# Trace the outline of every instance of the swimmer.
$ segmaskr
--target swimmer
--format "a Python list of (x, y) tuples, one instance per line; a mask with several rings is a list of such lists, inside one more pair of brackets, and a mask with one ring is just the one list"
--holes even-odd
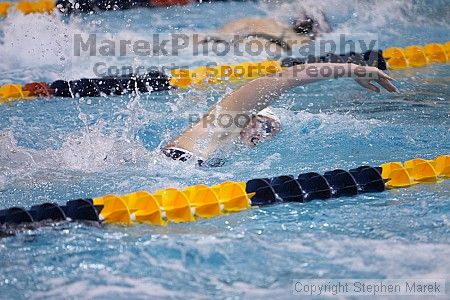
[[(361, 86), (375, 92), (380, 92), (380, 88), (372, 84), (373, 80), (389, 92), (397, 92), (396, 88), (391, 82), (392, 78), (375, 67), (360, 66), (350, 63), (316, 63), (299, 66), (294, 66), (273, 74), (253, 80), (226, 96), (220, 101), (205, 115), (199, 121), (188, 128), (180, 135), (163, 148), (163, 154), (175, 160), (186, 161), (195, 157), (200, 165), (218, 166), (224, 163), (221, 159), (210, 159), (211, 155), (220, 149), (224, 149), (238, 141), (247, 146), (253, 147), (264, 141), (272, 139), (281, 129), (281, 121), (268, 107), (285, 92), (295, 87), (313, 83), (321, 80), (334, 79), (341, 77), (352, 77)], [(234, 120), (224, 125), (216, 121), (221, 115)], [(317, 76), (317, 74), (328, 74), (325, 76)]]
[[(290, 24), (282, 23), (272, 18), (254, 17), (241, 18), (230, 22), (217, 30), (213, 35), (205, 37), (202, 42), (205, 43), (211, 42), (222, 43), (237, 43), (251, 39), (254, 40), (256, 39), (272, 43), (284, 50), (288, 51), (293, 47), (308, 43), (318, 35), (322, 33), (330, 32), (331, 29), (324, 15), (321, 13), (313, 18), (305, 14), (302, 14)], [(232, 39), (227, 41), (226, 36)]]

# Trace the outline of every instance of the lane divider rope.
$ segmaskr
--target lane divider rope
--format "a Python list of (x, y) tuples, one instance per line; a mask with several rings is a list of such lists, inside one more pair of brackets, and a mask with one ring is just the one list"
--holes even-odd
[[(166, 7), (180, 5), (186, 5), (194, 3), (201, 3), (201, 0), (91, 0), (87, 1), (83, 0), (41, 0), (31, 1), (21, 0), (18, 2), (0, 2), (0, 16), (6, 17), (10, 9), (14, 8), (18, 11), (20, 11), (26, 15), (31, 14), (41, 14), (45, 13), (49, 14), (55, 11), (67, 15), (77, 13), (92, 13), (100, 10), (107, 11), (114, 11), (123, 10), (140, 7), (150, 8), (161, 7)], [(215, 0), (210, 0), (207, 2), (211, 2)]]
[(61, 206), (55, 203), (45, 203), (33, 206), (29, 209), (16, 207), (0, 210), (0, 223), (2, 227), (13, 226), (47, 220), (52, 222), (65, 221), (91, 221), (99, 223), (129, 225), (135, 223), (144, 223), (154, 225), (166, 225), (170, 223), (191, 222), (201, 218), (211, 218), (225, 214), (243, 211), (256, 206), (263, 206), (286, 202), (308, 202), (314, 200), (325, 200), (338, 197), (349, 197), (364, 193), (382, 192), (388, 189), (400, 188), (422, 183), (437, 183), (450, 178), (450, 155), (441, 155), (432, 160), (418, 158), (402, 162), (388, 162), (379, 167), (361, 166), (348, 171), (337, 169), (320, 174), (314, 172), (304, 173), (297, 176), (285, 175), (269, 178), (257, 178), (244, 182), (227, 181), (213, 186), (199, 185), (189, 186), (183, 189), (168, 188), (151, 193), (144, 191), (139, 191), (123, 195), (107, 195), (91, 199), (79, 199), (67, 201), (65, 205)]
[(301, 64), (327, 62), (337, 63), (350, 62), (362, 65), (374, 66), (382, 70), (391, 69), (395, 70), (411, 67), (422, 67), (434, 63), (448, 63), (450, 55), (450, 41), (445, 44), (434, 43), (421, 46), (409, 46), (404, 49), (398, 48), (389, 48), (384, 51), (368, 51), (364, 53), (350, 53), (339, 55), (329, 54), (319, 57), (294, 58), (290, 57), (282, 60), (281, 62), (273, 60), (266, 60), (259, 62), (246, 62), (232, 65), (228, 64), (213, 66), (202, 66), (191, 69), (174, 69), (169, 76), (161, 72), (151, 72), (145, 75), (126, 75), (117, 77), (89, 78), (68, 81), (62, 80), (57, 80), (51, 83), (41, 82), (33, 82), (22, 85), (18, 84), (7, 84), (0, 86), (0, 104), (21, 99), (32, 99), (36, 97), (95, 97), (111, 95), (120, 95), (134, 93), (145, 93), (168, 90), (175, 88), (186, 88), (201, 85), (220, 84), (226, 82), (234, 82), (253, 79), (275, 73), (287, 67)]
[(427, 66), (427, 65), (436, 63), (443, 64), (449, 62), (450, 54), (450, 41), (444, 44), (434, 43), (427, 44), (422, 46), (414, 45), (403, 48), (388, 48), (384, 50), (384, 56), (388, 63), (390, 69), (399, 69), (423, 67)]
[(22, 12), (25, 15), (36, 13), (45, 14), (43, 13), (51, 14), (56, 7), (56, 3), (52, 0), (27, 1), (22, 0), (18, 2), (4, 2), (0, 3), (0, 17), (6, 17), (10, 9), (14, 8), (18, 11)]

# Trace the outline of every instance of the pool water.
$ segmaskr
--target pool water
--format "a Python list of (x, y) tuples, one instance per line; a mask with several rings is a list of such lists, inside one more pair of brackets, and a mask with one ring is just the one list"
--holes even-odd
[[(64, 223), (23, 232), (13, 237), (0, 239), (0, 298), (46, 298), (100, 298), (293, 298), (292, 283), (294, 279), (319, 278), (399, 278), (446, 279), (448, 285), (450, 270), (450, 180), (437, 184), (426, 184), (374, 194), (305, 203), (287, 203), (194, 222), (158, 227), (144, 225), (99, 227), (80, 223)], [(388, 161), (402, 161), (418, 157), (430, 159), (450, 152), (450, 115), (449, 88), (450, 68), (446, 65), (433, 65), (423, 68), (389, 72), (400, 92), (396, 94), (367, 92), (350, 79), (327, 81), (293, 89), (281, 97), (273, 109), (281, 116), (283, 130), (275, 139), (251, 150), (238, 146), (237, 152), (227, 155), (227, 164), (220, 168), (197, 168), (193, 164), (168, 161), (159, 154), (159, 147), (184, 129), (188, 114), (202, 112), (237, 84), (130, 96), (72, 99), (41, 99), (0, 105), (0, 208), (55, 202), (62, 204), (71, 199), (93, 197), (111, 193), (123, 194), (134, 191), (186, 186), (200, 183), (215, 184), (225, 180), (242, 180), (311, 171), (323, 172), (337, 168), (347, 169), (367, 164), (375, 166)], [(380, 48), (449, 41), (450, 15), (446, 1), (434, 1), (430, 4), (419, 1), (349, 1), (346, 6), (337, 1), (301, 1), (278, 4), (250, 2), (205, 4), (193, 6), (108, 12), (62, 19), (58, 16), (25, 16), (13, 14), (0, 22), (0, 85), (11, 82), (50, 81), (60, 78), (73, 79), (92, 75), (89, 61), (68, 62), (72, 47), (69, 36), (77, 32), (113, 33), (120, 38), (148, 37), (155, 32), (209, 31), (242, 16), (293, 17), (301, 7), (324, 10), (336, 32), (378, 34)], [(206, 59), (183, 54), (176, 58), (157, 58), (161, 64), (202, 65)], [(111, 58), (117, 64), (137, 63), (135, 58)], [(216, 63), (235, 61), (233, 57), (214, 57)]]

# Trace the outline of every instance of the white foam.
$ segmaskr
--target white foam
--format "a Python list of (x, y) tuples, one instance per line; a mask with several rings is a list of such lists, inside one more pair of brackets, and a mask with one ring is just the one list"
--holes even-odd
[[(36, 14), (24, 15), (19, 12), (12, 12), (2, 23), (3, 37), (1, 38), (0, 53), (1, 61), (0, 70), (17, 70), (22, 72), (27, 69), (39, 68), (42, 73), (46, 67), (46, 76), (56, 78), (62, 76), (67, 63), (66, 59), (71, 55), (71, 51), (73, 46), (71, 42), (71, 35), (80, 31), (79, 27), (80, 23), (77, 18), (73, 18), (69, 24), (63, 22), (58, 14), (46, 15), (48, 14)], [(36, 70), (34, 75), (38, 76), (39, 70)], [(52, 74), (51, 70), (56, 73)], [(47, 68), (51, 66), (50, 70)]]

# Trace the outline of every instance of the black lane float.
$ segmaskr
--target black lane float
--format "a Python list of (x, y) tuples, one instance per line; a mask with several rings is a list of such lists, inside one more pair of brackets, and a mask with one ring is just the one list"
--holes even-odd
[(170, 76), (156, 70), (143, 75), (130, 74), (117, 77), (113, 76), (98, 78), (84, 78), (76, 80), (57, 80), (51, 83), (41, 82), (33, 82), (22, 85), (16, 84), (9, 84), (0, 86), (0, 103), (35, 97), (93, 97), (164, 91), (176, 88), (185, 88), (203, 84), (218, 84), (229, 81), (250, 80), (280, 71), (284, 68), (301, 64), (314, 63), (352, 63), (364, 66), (374, 66), (385, 71), (386, 63), (381, 51), (370, 51), (363, 53), (349, 53), (341, 55), (328, 54), (320, 57), (309, 56), (305, 58), (286, 58), (281, 62), (270, 60), (257, 63), (250, 63), (246, 62), (234, 65), (204, 66), (190, 70), (186, 69), (173, 69)]
[(109, 195), (93, 198), (70, 200), (61, 206), (55, 203), (45, 203), (33, 206), (28, 210), (20, 207), (16, 207), (0, 210), (0, 236), (12, 235), (23, 226), (29, 226), (65, 221), (81, 221), (99, 224), (117, 224), (128, 225), (134, 222), (156, 225), (165, 225), (169, 223), (190, 222), (198, 218), (209, 218), (227, 213), (243, 211), (251, 207), (261, 207), (280, 203), (295, 202), (305, 203), (314, 200), (327, 200), (332, 198), (357, 196), (362, 193), (373, 193), (382, 192), (388, 189), (406, 187), (420, 183), (438, 183), (450, 177), (450, 155), (441, 155), (432, 160), (418, 158), (403, 162), (388, 162), (379, 167), (363, 166), (349, 170), (337, 169), (320, 174), (315, 172), (302, 173), (295, 177), (291, 175), (284, 175), (271, 178), (257, 178), (244, 182), (235, 182), (227, 181), (210, 187), (202, 184), (187, 187), (182, 190), (171, 188), (156, 191), (152, 194), (144, 191), (140, 191), (120, 196)]
[[(348, 171), (339, 169), (327, 172), (323, 175), (312, 172), (301, 174), (296, 178), (292, 175), (269, 178), (259, 178), (250, 180), (245, 183), (245, 191), (239, 190), (232, 193), (232, 197), (239, 197), (245, 194), (249, 195), (250, 206), (265, 206), (283, 202), (308, 202), (314, 200), (325, 200), (331, 198), (346, 196), (354, 196), (360, 193), (373, 192), (381, 192), (385, 190), (385, 184), (380, 172), (380, 168), (375, 168), (364, 166)], [(44, 220), (59, 221), (92, 221), (100, 223), (106, 221), (102, 216), (103, 205), (95, 205), (98, 201), (91, 199), (79, 199), (67, 201), (65, 205), (61, 206), (55, 203), (45, 203), (33, 206), (27, 210), (20, 207), (16, 207), (0, 210), (0, 223), (4, 225), (16, 225), (26, 223), (39, 222)], [(166, 211), (171, 204), (158, 203), (161, 211)], [(219, 183), (217, 194), (220, 194), (221, 185)], [(191, 209), (195, 210), (196, 205), (192, 205)], [(168, 221), (174, 221), (168, 216)], [(244, 210), (244, 206), (237, 210)], [(207, 203), (210, 199), (204, 199)], [(190, 190), (192, 186), (185, 189)], [(236, 209), (229, 210), (236, 211)]]
[(206, 1), (198, 0), (55, 0), (34, 0), (22, 0), (17, 3), (15, 2), (0, 2), (0, 16), (6, 16), (10, 8), (13, 7), (25, 14), (42, 13), (50, 14), (55, 10), (63, 14), (68, 15), (78, 13), (94, 13), (98, 11), (112, 11), (125, 10), (133, 8), (152, 8), (187, 5), (191, 4), (217, 2), (235, 2), (254, 1), (252, 0), (210, 0)]

